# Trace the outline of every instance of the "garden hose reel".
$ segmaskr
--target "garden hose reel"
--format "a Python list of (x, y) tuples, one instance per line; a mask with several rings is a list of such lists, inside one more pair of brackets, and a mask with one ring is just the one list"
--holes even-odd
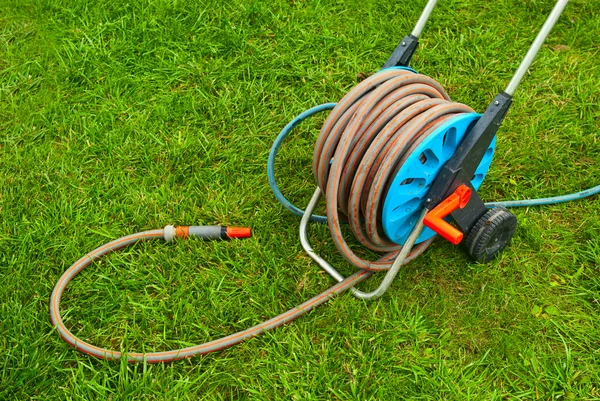
[[(559, 0), (556, 4), (505, 90), (496, 96), (482, 115), (472, 112), (462, 112), (422, 127), (421, 132), (411, 138), (414, 142), (405, 155), (394, 160), (395, 164), (387, 164), (396, 176), (382, 185), (386, 186), (382, 207), (374, 212), (363, 204), (359, 218), (365, 220), (374, 232), (371, 236), (376, 244), (361, 242), (374, 250), (389, 250), (393, 248), (376, 247), (387, 241), (380, 240), (382, 230), (387, 240), (403, 246), (400, 251), (390, 252), (384, 257), (395, 262), (385, 264), (386, 276), (378, 288), (368, 294), (354, 289), (354, 296), (365, 299), (374, 299), (385, 293), (399, 269), (406, 261), (402, 258), (412, 254), (420, 254), (437, 233), (457, 246), (466, 236), (466, 251), (476, 261), (487, 262), (496, 257), (508, 244), (516, 229), (517, 221), (516, 216), (500, 205), (490, 211), (477, 192), (490, 167), (496, 145), (495, 136), (510, 107), (514, 92), (569, 0)], [(342, 165), (328, 169), (329, 174), (347, 169), (348, 155), (338, 148), (346, 146), (342, 141), (347, 140), (352, 142), (348, 147), (357, 147), (361, 139), (350, 138), (352, 134), (363, 135), (365, 125), (372, 123), (372, 114), (385, 113), (372, 104), (373, 98), (379, 96), (376, 101), (385, 102), (385, 97), (377, 93), (379, 86), (387, 84), (385, 80), (377, 81), (376, 77), (388, 74), (395, 69), (403, 70), (407, 74), (415, 72), (407, 66), (418, 45), (418, 38), (437, 1), (429, 0), (413, 32), (405, 37), (378, 73), (368, 79), (373, 79), (373, 87), (361, 83), (333, 107), (315, 147), (315, 156), (318, 152), (319, 142), (327, 142), (322, 137), (327, 129), (335, 131), (335, 124), (355, 132), (337, 137), (328, 144), (336, 143), (336, 153), (325, 152), (327, 157), (332, 156), (330, 163)], [(303, 222), (317, 218), (312, 213), (320, 195), (325, 193), (328, 213), (327, 220), (337, 248), (349, 262), (362, 269), (379, 270), (377, 265), (381, 260), (371, 263), (358, 260), (340, 236), (338, 212), (338, 194), (328, 188), (333, 183), (335, 192), (340, 190), (330, 175), (326, 183), (316, 172), (314, 159), (313, 168), (318, 186), (309, 205), (303, 213)], [(307, 238), (305, 223), (300, 230), (302, 244), (309, 256), (338, 281), (345, 279), (336, 269), (314, 252)], [(341, 106), (352, 113), (352, 118), (344, 120), (338, 116), (332, 117)], [(275, 143), (272, 152), (272, 163), (279, 144)], [(347, 101), (355, 91), (360, 92), (351, 102)], [(398, 147), (394, 142), (388, 152), (393, 153)], [(274, 175), (270, 174), (272, 188), (276, 187)], [(280, 199), (281, 192), (274, 188), (275, 195)], [(450, 216), (456, 227), (448, 222)], [(366, 108), (374, 111), (360, 112)], [(356, 172), (359, 177), (364, 171)]]

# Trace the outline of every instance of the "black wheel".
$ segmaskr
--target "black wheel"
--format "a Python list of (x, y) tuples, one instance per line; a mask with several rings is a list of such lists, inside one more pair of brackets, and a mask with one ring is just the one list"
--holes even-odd
[(472, 258), (479, 262), (488, 262), (495, 258), (509, 243), (517, 227), (517, 220), (516, 216), (503, 207), (498, 207), (488, 211), (485, 215), (480, 218), (468, 235), (466, 242), (467, 251)]

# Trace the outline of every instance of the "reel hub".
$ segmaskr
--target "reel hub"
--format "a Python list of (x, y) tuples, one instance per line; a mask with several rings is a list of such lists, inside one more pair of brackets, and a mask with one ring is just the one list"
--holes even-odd
[[(404, 244), (416, 222), (423, 208), (429, 189), (444, 165), (454, 154), (461, 143), (465, 135), (482, 116), (477, 113), (465, 113), (452, 118), (436, 129), (419, 143), (415, 143), (414, 147), (406, 159), (401, 165), (389, 187), (384, 203), (382, 213), (382, 223), (386, 236), (393, 242), (397, 244)], [(472, 178), (471, 184), (476, 191), (480, 187), (491, 165), (496, 145), (496, 141), (494, 137)], [(437, 233), (426, 227), (417, 239), (416, 243), (421, 243), (433, 237)]]

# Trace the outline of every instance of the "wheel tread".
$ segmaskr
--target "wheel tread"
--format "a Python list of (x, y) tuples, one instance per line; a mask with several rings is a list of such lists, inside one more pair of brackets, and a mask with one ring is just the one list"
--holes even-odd
[[(467, 237), (466, 245), (467, 251), (472, 258), (479, 262), (488, 262), (494, 258), (507, 246), (515, 231), (517, 223), (516, 218), (513, 214), (503, 207), (497, 207), (489, 211), (479, 219)], [(506, 237), (503, 244), (501, 243), (498, 249), (491, 253), (487, 252), (490, 242), (495, 236), (504, 227), (507, 231)]]

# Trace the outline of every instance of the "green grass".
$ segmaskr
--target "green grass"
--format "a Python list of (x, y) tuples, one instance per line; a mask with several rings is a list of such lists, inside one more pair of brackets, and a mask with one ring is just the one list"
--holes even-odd
[[(520, 226), (510, 248), (488, 266), (471, 263), (460, 249), (438, 240), (425, 254), (403, 270), (384, 298), (367, 304), (345, 294), (291, 324), (224, 351), (171, 364), (149, 365), (101, 361), (72, 350), (50, 326), (47, 309), (51, 289), (64, 270), (86, 252), (118, 236), (172, 224), (224, 224), (253, 226), (253, 239), (228, 243), (146, 243), (112, 255), (84, 271), (71, 284), (62, 302), (66, 323), (79, 336), (98, 345), (127, 350), (164, 350), (205, 341), (243, 329), (282, 312), (334, 284), (301, 250), (297, 234), (299, 221), (276, 202), (268, 186), (265, 163), (272, 140), (291, 118), (310, 106), (340, 99), (356, 82), (357, 73), (374, 73), (416, 21), (424, 2), (372, 1), (177, 1), (0, 0), (0, 399), (418, 399), (472, 400), (519, 399), (600, 399), (600, 226), (597, 197), (569, 204), (515, 210)], [(558, 195), (600, 184), (600, 62), (598, 1), (571, 1), (517, 92), (514, 105), (500, 131), (495, 161), (481, 192), (485, 201)], [(453, 98), (481, 111), (508, 80), (551, 8), (552, 1), (481, 1), (441, 0), (425, 30), (413, 67), (441, 82)], [(277, 172), (284, 192), (298, 205), (306, 204), (315, 184), (310, 171), (313, 144), (322, 117), (296, 131), (283, 150)], [(353, 270), (338, 256), (325, 225), (311, 225), (310, 233), (316, 249), (348, 274)]]

